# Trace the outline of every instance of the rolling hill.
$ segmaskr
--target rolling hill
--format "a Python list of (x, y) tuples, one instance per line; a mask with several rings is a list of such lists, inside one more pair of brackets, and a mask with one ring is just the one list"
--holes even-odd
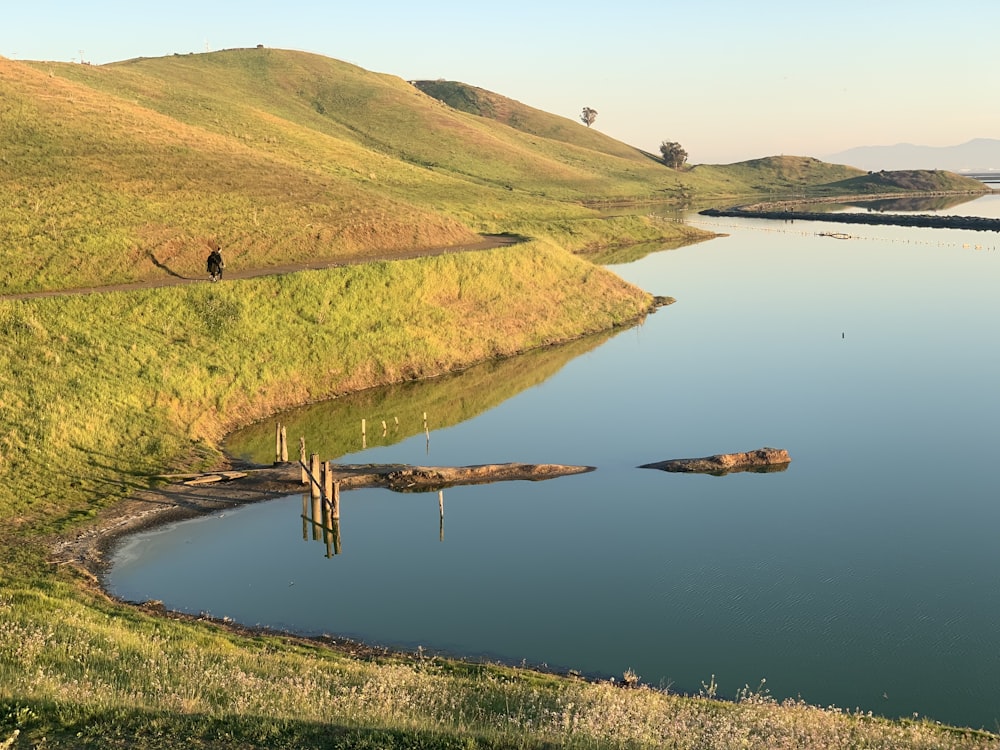
[(202, 54), (136, 59), (101, 66), (0, 60), (0, 262), (0, 289), (12, 292), (157, 279), (164, 275), (199, 276), (209, 248), (221, 243), (232, 265), (265, 269), (319, 258), (333, 262), (379, 257), (380, 253), (414, 247), (463, 246), (486, 232), (547, 236), (570, 250), (594, 249), (640, 241), (682, 240), (699, 234), (693, 227), (653, 225), (640, 218), (603, 219), (593, 208), (611, 202), (686, 201), (808, 189), (861, 174), (858, 170), (798, 157), (778, 157), (732, 165), (669, 169), (654, 157), (568, 119), (545, 113), (494, 93), (453, 82), (410, 82), (309, 53), (253, 48)]

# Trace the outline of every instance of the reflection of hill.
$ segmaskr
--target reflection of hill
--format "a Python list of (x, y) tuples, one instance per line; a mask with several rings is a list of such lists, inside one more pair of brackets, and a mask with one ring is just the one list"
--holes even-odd
[[(231, 434), (225, 441), (225, 449), (231, 456), (261, 464), (270, 464), (274, 461), (275, 421), (279, 419), (286, 426), (291, 460), (298, 460), (298, 439), (304, 435), (309, 453), (317, 452), (324, 461), (361, 449), (361, 420), (366, 419), (367, 447), (392, 445), (424, 431), (423, 414), (427, 414), (430, 428), (437, 429), (461, 423), (550, 378), (572, 359), (595, 348), (614, 335), (614, 331), (583, 338), (563, 345), (543, 348), (515, 357), (492, 361), (455, 374), (352, 393), (336, 399), (303, 407), (284, 413), (278, 418), (254, 424)], [(382, 421), (386, 422), (386, 433), (383, 437)]]
[(629, 246), (605, 249), (594, 252), (582, 252), (576, 253), (599, 265), (614, 265), (631, 263), (657, 252), (676, 249), (700, 242), (713, 237), (714, 235), (700, 239), (680, 240), (670, 243), (659, 242), (634, 244)]
[(950, 195), (884, 199), (868, 201), (851, 201), (848, 205), (879, 212), (921, 212), (945, 210), (978, 199), (979, 195)]
[(895, 213), (941, 211), (979, 199), (982, 196), (975, 194), (954, 195), (917, 196), (868, 200), (855, 200), (829, 203), (809, 202), (797, 204), (787, 204), (790, 210), (800, 210), (815, 213), (835, 213), (854, 208), (859, 208), (878, 213)]

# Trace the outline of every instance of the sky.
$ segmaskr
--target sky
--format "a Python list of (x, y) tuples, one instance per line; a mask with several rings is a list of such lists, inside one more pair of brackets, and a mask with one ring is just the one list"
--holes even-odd
[(855, 147), (904, 143), (951, 147), (975, 138), (1000, 138), (1000, 101), (995, 70), (995, 36), (1000, 24), (999, 0), (955, 0), (931, 3), (914, 0), (840, 0), (836, 3), (733, 0), (615, 0), (564, 2), (541, 0), (281, 0), (174, 0), (149, 4), (126, 0), (2, 0), (0, 55), (15, 60), (48, 60), (102, 64), (126, 59), (257, 46), (308, 51), (407, 79), (460, 80), (578, 122), (584, 106), (599, 111), (593, 128), (632, 146), (658, 153), (661, 141), (677, 141), (688, 151), (690, 163), (726, 163), (779, 154), (824, 157)]

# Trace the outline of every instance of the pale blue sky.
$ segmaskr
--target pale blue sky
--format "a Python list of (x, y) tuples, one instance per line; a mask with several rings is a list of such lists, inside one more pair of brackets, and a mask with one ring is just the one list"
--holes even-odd
[(0, 22), (0, 55), (14, 59), (79, 61), (81, 53), (91, 63), (257, 45), (310, 51), (406, 79), (445, 78), (482, 87), (576, 121), (584, 105), (599, 111), (594, 128), (632, 145), (655, 152), (662, 140), (680, 141), (694, 163), (723, 163), (776, 154), (825, 156), (851, 147), (905, 142), (934, 146), (956, 145), (976, 137), (1000, 138), (995, 42), (1000, 18), (999, 0), (924, 3), (913, 0), (841, 0), (835, 3), (729, 0), (604, 0), (600, 2), (413, 0), (282, 0), (176, 0), (152, 4), (121, 0), (5, 0)]

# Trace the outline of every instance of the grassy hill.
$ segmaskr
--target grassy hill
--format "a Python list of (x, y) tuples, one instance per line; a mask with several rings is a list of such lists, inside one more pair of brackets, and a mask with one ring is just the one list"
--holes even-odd
[[(406, 81), (312, 54), (257, 48), (202, 54), (131, 60), (103, 66), (0, 60), (0, 138), (4, 144), (0, 182), (0, 288), (10, 292), (163, 278), (163, 274), (200, 275), (209, 246), (221, 243), (234, 266), (263, 268), (319, 258), (335, 261), (378, 256), (380, 252), (414, 246), (462, 245), (479, 233), (506, 232), (549, 237), (571, 250), (594, 249), (640, 241), (681, 241), (701, 235), (692, 227), (652, 225), (640, 219), (602, 219), (589, 205), (625, 201), (681, 201), (810, 187), (854, 176), (857, 172), (811, 160), (762, 160), (735, 165), (673, 170), (646, 154), (577, 123), (466, 85)], [(421, 88), (468, 110), (449, 106)]]
[(937, 170), (903, 170), (890, 172), (884, 171), (867, 173), (829, 184), (826, 188), (831, 194), (852, 194), (859, 195), (904, 192), (938, 193), (985, 192), (984, 185), (979, 180), (949, 172)]

